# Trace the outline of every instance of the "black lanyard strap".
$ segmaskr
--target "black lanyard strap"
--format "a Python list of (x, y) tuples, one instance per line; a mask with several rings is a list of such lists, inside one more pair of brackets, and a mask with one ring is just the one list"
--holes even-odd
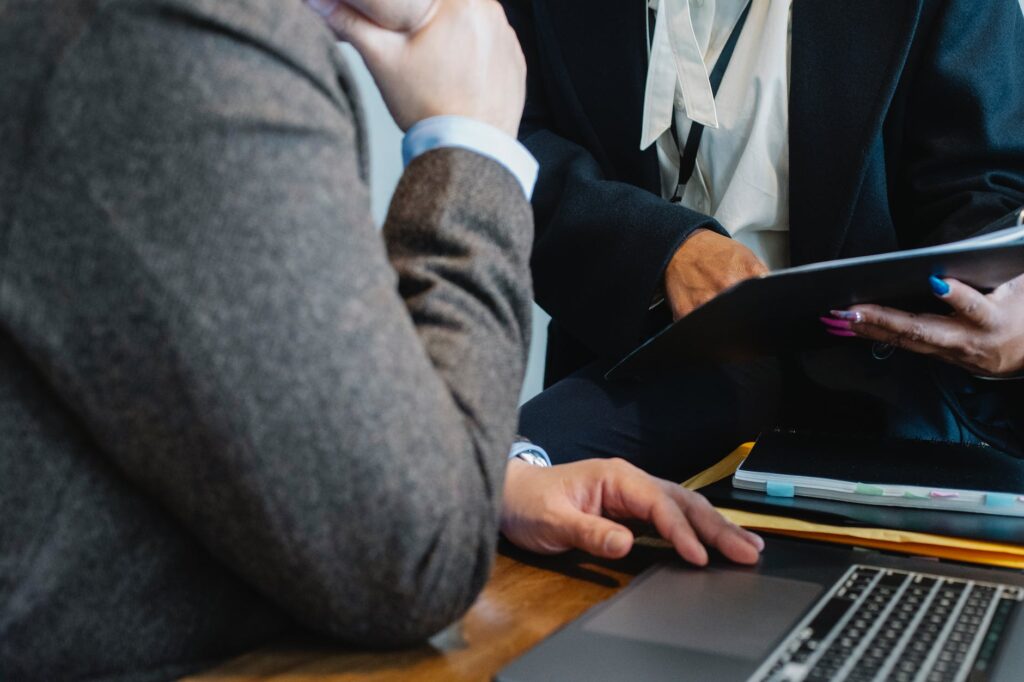
[[(696, 164), (697, 153), (703, 136), (704, 126), (698, 122), (693, 122), (682, 154), (678, 186), (672, 201), (678, 203), (681, 199), (682, 189), (692, 177)], [(743, 11), (709, 77), (713, 96), (717, 96), (718, 91), (748, 17), (752, 3), (752, 0)], [(679, 143), (675, 121), (673, 121), (670, 129), (678, 149)]]

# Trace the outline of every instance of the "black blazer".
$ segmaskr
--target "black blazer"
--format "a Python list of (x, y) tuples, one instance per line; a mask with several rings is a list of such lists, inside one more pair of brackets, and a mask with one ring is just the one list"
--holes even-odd
[[(791, 257), (794, 264), (882, 252), (948, 241), (1007, 224), (1013, 211), (1024, 205), (1024, 18), (1016, 0), (794, 0), (790, 108)], [(537, 302), (554, 317), (549, 333), (548, 384), (593, 359), (621, 357), (661, 323), (647, 311), (669, 260), (683, 240), (699, 227), (725, 232), (712, 218), (661, 199), (656, 150), (639, 151), (646, 67), (645, 0), (501, 0), (522, 43), (529, 69), (527, 106), (520, 137), (542, 165), (534, 199), (537, 230), (532, 260)]]

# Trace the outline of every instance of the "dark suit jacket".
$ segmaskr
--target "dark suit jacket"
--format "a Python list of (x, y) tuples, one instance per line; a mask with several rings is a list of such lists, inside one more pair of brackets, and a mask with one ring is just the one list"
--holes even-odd
[(394, 646), (420, 640), (460, 616), (486, 580), (496, 545), (501, 492), (529, 335), (532, 215), (516, 179), (498, 163), (464, 150), (435, 150), (412, 162), (398, 186), (382, 235), (370, 221), (364, 127), (346, 65), (323, 21), (298, 0), (0, 0), (0, 676), (1, 680), (166, 680), (302, 629), (352, 642)]
[[(1024, 205), (1024, 20), (1017, 0), (795, 0), (793, 11), (790, 122), (791, 186), (791, 253), (793, 265), (950, 241), (1006, 222), (1009, 212)], [(709, 216), (661, 200), (656, 149), (638, 150), (646, 69), (645, 0), (502, 0), (522, 43), (529, 67), (528, 103), (520, 137), (542, 164), (534, 202), (537, 230), (532, 260), (537, 302), (552, 315), (548, 382), (595, 358), (616, 358), (635, 346), (652, 328), (648, 307), (676, 248), (698, 227), (723, 231)]]
[[(1017, 0), (796, 0), (793, 5), (790, 114), (791, 261), (794, 265), (945, 242), (1006, 225), (1024, 203), (1024, 18)], [(696, 228), (724, 231), (712, 218), (661, 199), (656, 149), (638, 150), (646, 69), (646, 0), (502, 0), (522, 43), (529, 67), (528, 102), (520, 137), (542, 164), (534, 201), (537, 230), (532, 259), (536, 300), (551, 314), (546, 382), (551, 383), (591, 361), (617, 359), (669, 319), (648, 310), (672, 254)], [(1007, 403), (1024, 404), (1024, 386), (976, 386), (962, 373), (952, 372), (945, 385), (991, 423), (1015, 422), (1018, 443), (1024, 434), (1024, 410)]]

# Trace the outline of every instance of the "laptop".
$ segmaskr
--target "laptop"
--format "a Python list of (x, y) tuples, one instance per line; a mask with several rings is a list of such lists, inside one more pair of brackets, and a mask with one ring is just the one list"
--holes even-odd
[(612, 599), (590, 610), (501, 671), (497, 682), (744, 681), (817, 681), (821, 680), (934, 682), (959, 680), (1005, 682), (1024, 680), (1024, 573), (901, 556), (788, 538), (769, 537), (760, 564), (754, 567), (735, 566), (720, 558), (701, 570), (677, 561), (655, 565)]

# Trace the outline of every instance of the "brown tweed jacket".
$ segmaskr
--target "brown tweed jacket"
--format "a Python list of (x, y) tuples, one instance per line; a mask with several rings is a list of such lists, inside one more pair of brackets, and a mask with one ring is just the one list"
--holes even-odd
[(493, 161), (462, 150), (432, 151), (409, 165), (381, 234), (371, 225), (359, 109), (346, 68), (325, 26), (298, 0), (0, 0), (0, 679), (168, 679), (300, 629), (360, 644), (398, 645), (422, 639), (462, 614), (486, 580), (495, 545), (506, 450), (512, 438), (529, 325), (531, 210), (513, 176)]

